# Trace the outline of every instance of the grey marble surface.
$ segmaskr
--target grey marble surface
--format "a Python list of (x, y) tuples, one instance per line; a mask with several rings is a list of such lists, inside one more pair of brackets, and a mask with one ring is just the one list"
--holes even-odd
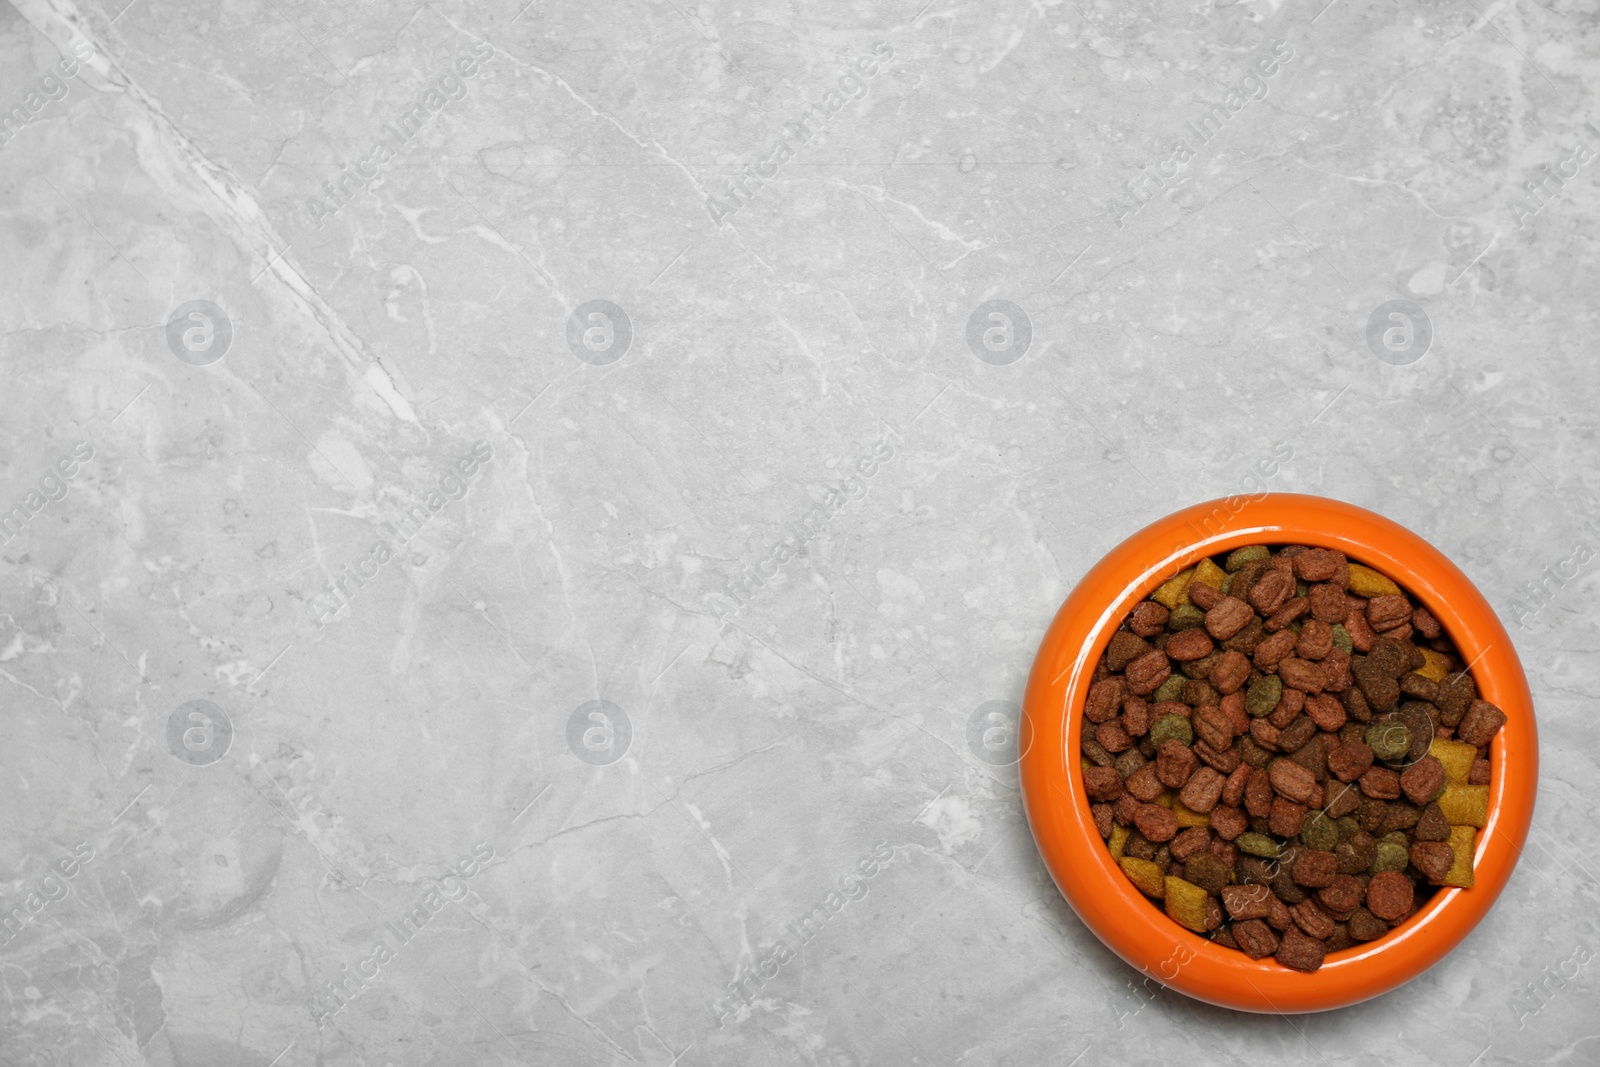
[[(377, 3), (15, 0), (0, 12), (0, 646), (0, 905), (15, 919), (0, 952), (0, 1062), (175, 1067), (605, 1064), (1597, 1063), (1596, 595), (1600, 484), (1597, 271), (1600, 33), (1592, 3), (1058, 3)], [(1018, 700), (1043, 627), (1076, 579), (1122, 537), (1181, 505), (1246, 489), (1258, 457), (1292, 451), (1266, 488), (1339, 496), (1417, 529), (1468, 571), (1510, 627), (1536, 694), (1544, 756), (1534, 837), (1501, 902), (1457, 952), (1383, 999), (1314, 1017), (1242, 1016), (1143, 985), (1068, 910), (1037, 861), (1012, 768), (992, 766), (973, 722)]]

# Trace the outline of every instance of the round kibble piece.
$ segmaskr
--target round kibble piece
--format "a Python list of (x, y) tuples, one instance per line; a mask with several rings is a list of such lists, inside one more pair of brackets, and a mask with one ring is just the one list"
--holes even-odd
[(1193, 743), (1193, 729), (1189, 719), (1179, 714), (1169, 713), (1158, 716), (1148, 731), (1149, 740), (1158, 749), (1169, 740), (1174, 740), (1184, 747)]
[(1365, 737), (1365, 741), (1377, 759), (1388, 761), (1400, 759), (1408, 754), (1411, 743), (1410, 732), (1404, 723), (1395, 719), (1377, 720), (1368, 726)]
[(1454, 849), (1445, 841), (1417, 841), (1410, 849), (1410, 862), (1431, 882), (1439, 882), (1448, 874), (1454, 863)]
[(1317, 895), (1318, 900), (1333, 914), (1347, 913), (1360, 905), (1365, 891), (1360, 881), (1348, 874), (1340, 874), (1327, 886), (1320, 889)]
[(1266, 923), (1258, 918), (1233, 924), (1232, 930), (1233, 937), (1240, 950), (1252, 959), (1260, 959), (1273, 954), (1279, 947), (1279, 938)]
[(1308, 888), (1321, 888), (1330, 885), (1338, 874), (1337, 861), (1333, 853), (1308, 848), (1300, 851), (1296, 857), (1292, 869), (1292, 876), (1295, 883)]
[(1445, 769), (1438, 759), (1430, 755), (1423, 758), (1409, 767), (1401, 774), (1400, 785), (1407, 798), (1416, 805), (1424, 805), (1436, 798), (1444, 787), (1446, 775)]
[(1389, 929), (1388, 924), (1374, 915), (1367, 909), (1358, 907), (1348, 921), (1347, 926), (1351, 938), (1357, 941), (1371, 941), (1383, 936)]
[(1247, 832), (1239, 835), (1234, 842), (1240, 850), (1254, 856), (1270, 859), (1275, 859), (1280, 855), (1280, 849), (1278, 844), (1265, 834), (1257, 832)]
[(1147, 803), (1140, 806), (1134, 817), (1134, 822), (1140, 833), (1149, 841), (1159, 843), (1171, 840), (1176, 834), (1178, 827), (1177, 819), (1170, 809), (1153, 803)]
[(1280, 964), (1291, 969), (1304, 972), (1316, 972), (1322, 965), (1327, 951), (1323, 941), (1306, 935), (1297, 928), (1290, 928), (1282, 937), (1274, 957)]
[(1384, 871), (1372, 876), (1366, 890), (1366, 908), (1379, 918), (1391, 923), (1398, 922), (1410, 914), (1414, 900), (1415, 887), (1413, 882), (1398, 871)]

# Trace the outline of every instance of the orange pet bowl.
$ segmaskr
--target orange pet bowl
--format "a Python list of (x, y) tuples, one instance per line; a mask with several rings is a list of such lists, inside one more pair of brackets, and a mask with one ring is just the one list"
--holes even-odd
[[(1426, 971), (1460, 943), (1489, 910), (1509, 879), (1530, 828), (1538, 771), (1537, 736), (1529, 686), (1510, 639), (1491, 607), (1465, 575), (1431, 544), (1392, 521), (1347, 503), (1307, 495), (1264, 494), (1198, 504), (1156, 521), (1123, 541), (1082, 578), (1057, 613), (1038, 650), (1024, 697), (1024, 712), (1034, 736), (1018, 766), (1026, 811), (1039, 851), (1059, 890), (1087, 926), (1124, 961), (1173, 990), (1212, 1004), (1252, 1012), (1303, 1013), (1352, 1005), (1392, 990)], [(1441, 888), (1409, 919), (1380, 939), (1329, 954), (1318, 972), (1303, 973), (1214, 944), (1174, 922), (1128, 881), (1094, 826), (1080, 773), (1080, 720), (1094, 667), (1127, 611), (1167, 579), (1201, 558), (1256, 543), (1331, 547), (1388, 575), (1432, 611), (1469, 665), (1480, 695), (1503, 710), (1508, 720), (1490, 745), (1491, 779), (1486, 826), (1479, 832), (1473, 889)]]

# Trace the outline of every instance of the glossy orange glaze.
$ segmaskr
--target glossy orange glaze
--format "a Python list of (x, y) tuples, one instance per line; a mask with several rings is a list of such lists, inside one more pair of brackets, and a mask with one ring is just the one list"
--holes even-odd
[[(1026, 812), (1041, 855), (1061, 892), (1087, 926), (1126, 962), (1176, 991), (1212, 1004), (1254, 1012), (1299, 1013), (1347, 1006), (1387, 992), (1424, 972), (1461, 942), (1497, 899), (1521, 853), (1532, 819), (1538, 771), (1537, 735), (1528, 683), (1509, 637), (1488, 603), (1461, 571), (1424, 539), (1375, 513), (1335, 500), (1296, 494), (1266, 494), (1233, 511), (1221, 500), (1195, 505), (1153, 523), (1118, 545), (1082, 578), (1057, 613), (1037, 652), (1024, 699), (1024, 714), (1033, 734), (1019, 765)], [(1393, 578), (1436, 616), (1471, 667), (1480, 695), (1500, 707), (1509, 720), (1492, 743), (1488, 825), (1479, 832), (1473, 889), (1443, 888), (1404, 924), (1379, 940), (1330, 954), (1320, 970), (1307, 975), (1215, 945), (1175, 923), (1128, 882), (1093, 825), (1079, 770), (1079, 724), (1093, 668), (1127, 611), (1164, 581), (1199, 559), (1253, 543), (1314, 545), (1335, 548)]]

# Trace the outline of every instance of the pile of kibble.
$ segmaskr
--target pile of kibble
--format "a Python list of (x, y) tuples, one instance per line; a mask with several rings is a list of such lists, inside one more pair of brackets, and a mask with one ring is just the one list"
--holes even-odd
[(1082, 721), (1081, 767), (1095, 825), (1130, 881), (1178, 923), (1226, 947), (1307, 973), (1320, 968), (1327, 953), (1379, 938), (1411, 916), (1439, 886), (1472, 887), (1476, 832), (1486, 824), (1490, 741), (1506, 720), (1502, 711), (1478, 696), (1471, 674), (1436, 618), (1388, 577), (1324, 547), (1251, 545), (1230, 553), (1222, 566), (1209, 557), (1163, 584), (1127, 615), (1095, 670)]

